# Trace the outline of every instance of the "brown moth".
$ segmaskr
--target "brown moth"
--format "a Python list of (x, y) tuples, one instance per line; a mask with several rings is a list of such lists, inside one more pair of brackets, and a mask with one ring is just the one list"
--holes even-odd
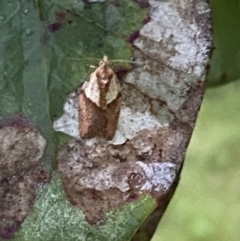
[(107, 56), (104, 56), (102, 61), (100, 61), (99, 66), (94, 72), (90, 75), (88, 80), (84, 82), (79, 95), (79, 132), (81, 137), (84, 138), (102, 137), (108, 139), (113, 139), (117, 126), (120, 111), (121, 107), (121, 90), (119, 82), (117, 77), (113, 70), (109, 67), (108, 60)]

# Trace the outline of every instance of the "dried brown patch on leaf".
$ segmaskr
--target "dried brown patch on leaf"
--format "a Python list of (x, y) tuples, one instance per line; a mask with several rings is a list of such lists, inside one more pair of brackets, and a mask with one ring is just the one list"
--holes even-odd
[(58, 167), (61, 174), (65, 192), (66, 192), (69, 200), (72, 204), (78, 206), (85, 214), (87, 220), (91, 223), (97, 223), (104, 217), (103, 214), (107, 211), (121, 206), (127, 201), (131, 201), (135, 200), (141, 195), (145, 193), (149, 193), (153, 195), (158, 199), (167, 192), (176, 175), (177, 163), (181, 161), (181, 157), (174, 162), (170, 162), (171, 157), (163, 151), (166, 145), (171, 145), (172, 148), (177, 149), (174, 143), (166, 144), (166, 140), (174, 138), (178, 138), (174, 130), (167, 128), (157, 128), (153, 131), (145, 130), (141, 131), (131, 140), (122, 145), (117, 146), (111, 145), (104, 141), (92, 146), (86, 146), (85, 142), (72, 140), (59, 151), (58, 156)]
[(132, 44), (147, 56), (163, 63), (173, 69), (188, 73), (198, 78), (205, 79), (206, 70), (206, 66), (208, 62), (211, 46), (211, 32), (210, 9), (207, 1), (199, 0), (181, 2), (177, 0), (173, 1), (166, 1), (150, 0), (150, 16), (151, 20), (140, 29), (140, 35)]
[(191, 85), (190, 89), (188, 90), (187, 97), (186, 101), (183, 104), (179, 110), (175, 113), (176, 119), (180, 122), (187, 124), (191, 126), (191, 128), (194, 128), (198, 112), (198, 111), (200, 108), (204, 93), (205, 89), (205, 83), (201, 81), (199, 81)]
[(85, 214), (87, 219), (91, 224), (95, 224), (103, 220), (106, 211), (120, 207), (126, 202), (135, 200), (142, 195), (147, 193), (152, 195), (162, 207), (169, 201), (169, 193), (182, 163), (185, 153), (194, 125), (204, 90), (204, 83), (195, 79), (191, 76), (180, 71), (175, 71), (166, 66), (153, 60), (144, 59), (143, 55), (135, 50), (136, 58), (144, 62), (145, 66), (139, 69), (133, 69), (126, 77), (125, 81), (122, 85), (122, 106), (117, 129), (126, 137), (122, 145), (113, 145), (103, 139), (85, 141), (81, 139), (73, 139), (58, 152), (58, 167), (62, 177), (63, 186), (69, 201), (80, 208)]
[[(35, 128), (26, 126), (27, 121), (22, 122), (24, 118), (21, 117), (20, 120), (15, 118), (10, 122), (15, 124), (11, 126), (5, 126), (0, 129), (0, 237), (5, 238), (13, 238), (15, 233), (33, 206), (37, 193), (37, 189), (43, 184), (49, 181), (50, 177), (49, 173), (41, 167), (40, 160), (43, 155), (44, 149), (46, 145), (46, 141)], [(20, 124), (18, 127), (16, 123)]]
[[(167, 138), (164, 146), (159, 154), (165, 158), (169, 158), (170, 162), (177, 163), (179, 168), (178, 172), (176, 172), (176, 176), (172, 185), (168, 192), (158, 198), (158, 205), (157, 209), (152, 212), (144, 222), (141, 227), (141, 231), (137, 231), (131, 241), (136, 241), (141, 239), (143, 231), (145, 236), (147, 236), (149, 241), (151, 239), (167, 206), (173, 195), (178, 184), (180, 177), (182, 166), (183, 165), (182, 160), (178, 157), (184, 157), (186, 149), (188, 145), (190, 138), (192, 132), (194, 127), (197, 116), (197, 110), (199, 110), (202, 100), (205, 88), (205, 82), (199, 81), (191, 85), (188, 91), (187, 98), (181, 107), (175, 114), (175, 118), (171, 125), (172, 135)], [(175, 148), (167, 148), (173, 145), (170, 143), (175, 143)]]
[[(112, 141), (106, 141), (106, 135), (100, 132), (105, 129), (106, 121), (106, 115), (100, 113), (95, 116), (89, 110), (87, 100), (99, 107), (98, 103), (106, 102), (106, 96), (99, 102), (99, 88), (91, 88), (88, 97), (83, 87), (84, 95), (79, 104), (76, 94), (70, 94), (64, 108), (65, 112), (63, 116), (54, 123), (55, 130), (64, 132), (76, 138), (67, 143), (59, 152), (57, 158), (59, 171), (61, 175), (64, 189), (70, 202), (83, 210), (89, 223), (95, 224), (104, 219), (104, 212), (121, 206), (126, 202), (135, 200), (146, 193), (155, 198), (159, 205), (159, 213), (163, 213), (176, 187), (187, 147), (194, 127), (204, 90), (204, 80), (210, 52), (211, 40), (210, 11), (206, 1), (152, 1), (135, 1), (141, 4), (149, 4), (150, 14), (144, 26), (129, 39), (133, 46), (133, 59), (141, 65), (133, 64), (133, 68), (121, 78), (121, 109), (119, 104), (115, 110), (120, 112), (115, 134)], [(79, 132), (78, 124), (81, 127), (89, 125), (87, 133), (100, 133), (100, 135), (91, 135), (87, 138), (98, 136), (103, 137), (84, 140)], [(111, 106), (104, 105), (107, 110)], [(113, 100), (117, 101), (117, 94)], [(80, 117), (76, 121), (76, 115)], [(90, 94), (93, 98), (89, 98)]]

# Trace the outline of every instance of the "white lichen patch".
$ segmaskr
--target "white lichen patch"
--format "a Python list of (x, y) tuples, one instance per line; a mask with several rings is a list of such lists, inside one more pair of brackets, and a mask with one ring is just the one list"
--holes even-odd
[(166, 102), (168, 108), (173, 111), (177, 111), (183, 104), (187, 97), (187, 92), (192, 84), (198, 80), (194, 77), (186, 73), (180, 72), (172, 69), (156, 61), (149, 59), (144, 60), (143, 56), (139, 56), (139, 54), (136, 50), (134, 53), (137, 55), (136, 60), (140, 62), (140, 61), (146, 64), (142, 67), (136, 68), (128, 74), (125, 80), (128, 83), (132, 84), (138, 88), (140, 92), (152, 99), (155, 99), (161, 101)]
[[(152, 140), (151, 132), (146, 132), (141, 139), (136, 137), (132, 142), (134, 150), (127, 146), (123, 147), (120, 151), (111, 147), (107, 147), (104, 143), (100, 143), (95, 146), (90, 147), (87, 151), (85, 148), (85, 144), (72, 139), (68, 144), (68, 146), (63, 147), (58, 154), (59, 168), (60, 171), (66, 178), (70, 178), (72, 183), (77, 185), (76, 189), (85, 189), (103, 191), (115, 188), (124, 193), (128, 191), (132, 188), (132, 181), (136, 184), (136, 189), (143, 191), (167, 191), (175, 177), (175, 172), (177, 168), (176, 163), (167, 162), (149, 162), (154, 151), (155, 153), (156, 145)], [(139, 160), (140, 156), (138, 155), (143, 152), (149, 156), (148, 161), (144, 162)], [(117, 159), (125, 156), (128, 161), (122, 162)]]
[(55, 131), (59, 131), (67, 134), (75, 138), (79, 138), (79, 131), (78, 108), (78, 96), (76, 92), (72, 92), (68, 97), (67, 100), (64, 105), (64, 113), (60, 118), (53, 122), (53, 128)]
[(195, 7), (196, 11), (200, 14), (205, 14), (210, 12), (210, 9), (208, 3), (204, 1), (199, 1), (201, 2), (196, 3)]
[(142, 191), (151, 191), (153, 190), (159, 192), (168, 190), (172, 184), (176, 176), (176, 172), (175, 172), (177, 168), (176, 164), (170, 163), (172, 162), (158, 163), (149, 163), (149, 164), (137, 161), (139, 162), (135, 163), (140, 166), (142, 168), (143, 172), (146, 177), (146, 180), (144, 184), (141, 188)]
[(79, 178), (79, 184), (87, 188), (91, 189), (95, 189), (99, 191), (107, 190), (110, 188), (117, 188), (123, 192), (125, 192), (129, 190), (129, 186), (127, 177), (128, 177), (132, 170), (130, 169), (126, 170), (125, 174), (121, 176), (121, 179), (117, 178), (116, 171), (117, 173), (117, 166), (115, 165), (110, 165), (104, 168), (99, 172), (99, 170), (93, 170), (87, 176), (83, 176)]
[[(120, 175), (118, 172), (118, 166), (114, 165), (109, 165), (99, 171), (94, 169), (85, 176), (82, 176), (76, 179), (79, 185), (83, 186), (89, 189), (95, 189), (99, 191), (107, 190), (111, 188), (117, 188), (123, 192), (127, 192), (130, 188), (128, 181), (131, 173), (141, 173), (141, 175), (145, 180), (144, 184), (140, 188), (141, 191), (150, 191), (154, 190), (159, 192), (168, 190), (173, 181), (175, 177), (175, 172), (177, 168), (175, 164), (169, 162), (161, 163), (149, 163), (149, 164), (139, 161), (135, 163), (137, 164), (127, 168), (126, 167), (124, 173), (122, 169)], [(76, 164), (73, 163), (76, 173), (81, 170), (80, 166), (78, 171)]]
[(170, 122), (174, 117), (173, 115), (165, 105), (159, 105), (157, 111), (150, 98), (147, 98), (139, 92), (137, 88), (131, 88), (128, 84), (124, 84), (122, 89), (123, 99), (123, 105), (120, 114), (118, 126), (118, 130), (128, 139), (132, 139), (139, 131), (146, 129), (150, 130), (156, 127), (169, 126)]
[(194, 75), (198, 78), (204, 79), (206, 72), (206, 65), (208, 62), (209, 49), (211, 46), (210, 38), (211, 39), (210, 27), (209, 23), (205, 26), (200, 25), (196, 20), (198, 18), (209, 19), (209, 8), (207, 2), (197, 3), (195, 7), (192, 1), (187, 1), (179, 3), (179, 1), (164, 1), (150, 0), (149, 2), (151, 7), (150, 16), (151, 20), (141, 28), (140, 32), (140, 36), (134, 41), (134, 45), (138, 48), (145, 54), (150, 57), (167, 65), (176, 70), (179, 70)]

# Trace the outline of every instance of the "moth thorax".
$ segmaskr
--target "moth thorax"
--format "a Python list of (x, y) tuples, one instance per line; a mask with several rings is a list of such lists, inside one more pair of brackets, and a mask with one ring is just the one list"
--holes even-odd
[(104, 89), (102, 88), (107, 88), (107, 84), (108, 85), (110, 80), (108, 79), (99, 79), (98, 82), (99, 88)]
[(105, 80), (110, 79), (112, 78), (113, 74), (112, 69), (107, 66), (106, 66), (102, 68), (98, 68), (96, 73), (97, 77), (97, 78)]
[(109, 81), (108, 79), (104, 80), (100, 79), (98, 80), (99, 92), (99, 104), (100, 108), (105, 110), (107, 107), (107, 94), (109, 87)]

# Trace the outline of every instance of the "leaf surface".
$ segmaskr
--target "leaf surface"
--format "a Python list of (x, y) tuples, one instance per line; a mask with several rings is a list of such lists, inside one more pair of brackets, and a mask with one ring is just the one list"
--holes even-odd
[[(14, 240), (20, 241), (61, 240), (98, 240), (121, 241), (130, 240), (134, 234), (150, 213), (159, 205), (162, 214), (176, 186), (185, 152), (191, 135), (204, 90), (204, 81), (211, 43), (210, 28), (202, 25), (209, 22), (209, 10), (206, 2), (200, 9), (196, 5), (182, 6), (178, 0), (172, 2), (150, 1), (109, 0), (104, 2), (53, 0), (49, 1), (11, 0), (0, 3), (0, 30), (1, 34), (0, 59), (0, 117), (3, 124), (10, 119), (18, 126), (15, 116), (21, 114), (41, 133), (48, 143), (42, 161), (44, 168), (52, 172), (52, 178), (48, 185), (38, 187), (38, 198), (33, 200), (32, 211), (6, 231), (15, 235)], [(87, 173), (82, 169), (78, 171), (79, 162), (71, 163), (71, 155), (75, 155), (75, 150), (69, 148), (70, 143), (81, 150), (80, 154), (76, 152), (78, 157), (85, 153), (87, 144), (73, 134), (74, 138), (53, 130), (53, 122), (62, 118), (66, 111), (65, 107), (69, 100), (69, 109), (76, 112), (76, 90), (92, 71), (89, 65), (98, 63), (105, 53), (111, 59), (130, 60), (132, 56), (136, 62), (132, 65), (122, 62), (115, 66), (122, 85), (123, 105), (119, 120), (119, 127), (126, 139), (123, 144), (115, 144), (102, 140), (95, 142), (96, 147), (107, 147), (107, 151), (98, 152), (98, 148), (94, 147), (92, 153), (99, 153), (83, 163), (101, 163)], [(71, 115), (65, 124), (71, 127)], [(90, 182), (84, 183), (82, 178), (86, 176)], [(191, 9), (199, 9), (193, 16)], [(66, 133), (64, 125), (60, 131)], [(94, 213), (91, 208), (95, 208), (99, 212)], [(69, 189), (68, 183), (75, 184)], [(76, 198), (76, 203), (70, 198)], [(113, 151), (119, 152), (116, 156)], [(89, 220), (94, 221), (94, 226)], [(72, 129), (74, 133), (76, 125)], [(101, 180), (104, 184), (102, 189)]]

